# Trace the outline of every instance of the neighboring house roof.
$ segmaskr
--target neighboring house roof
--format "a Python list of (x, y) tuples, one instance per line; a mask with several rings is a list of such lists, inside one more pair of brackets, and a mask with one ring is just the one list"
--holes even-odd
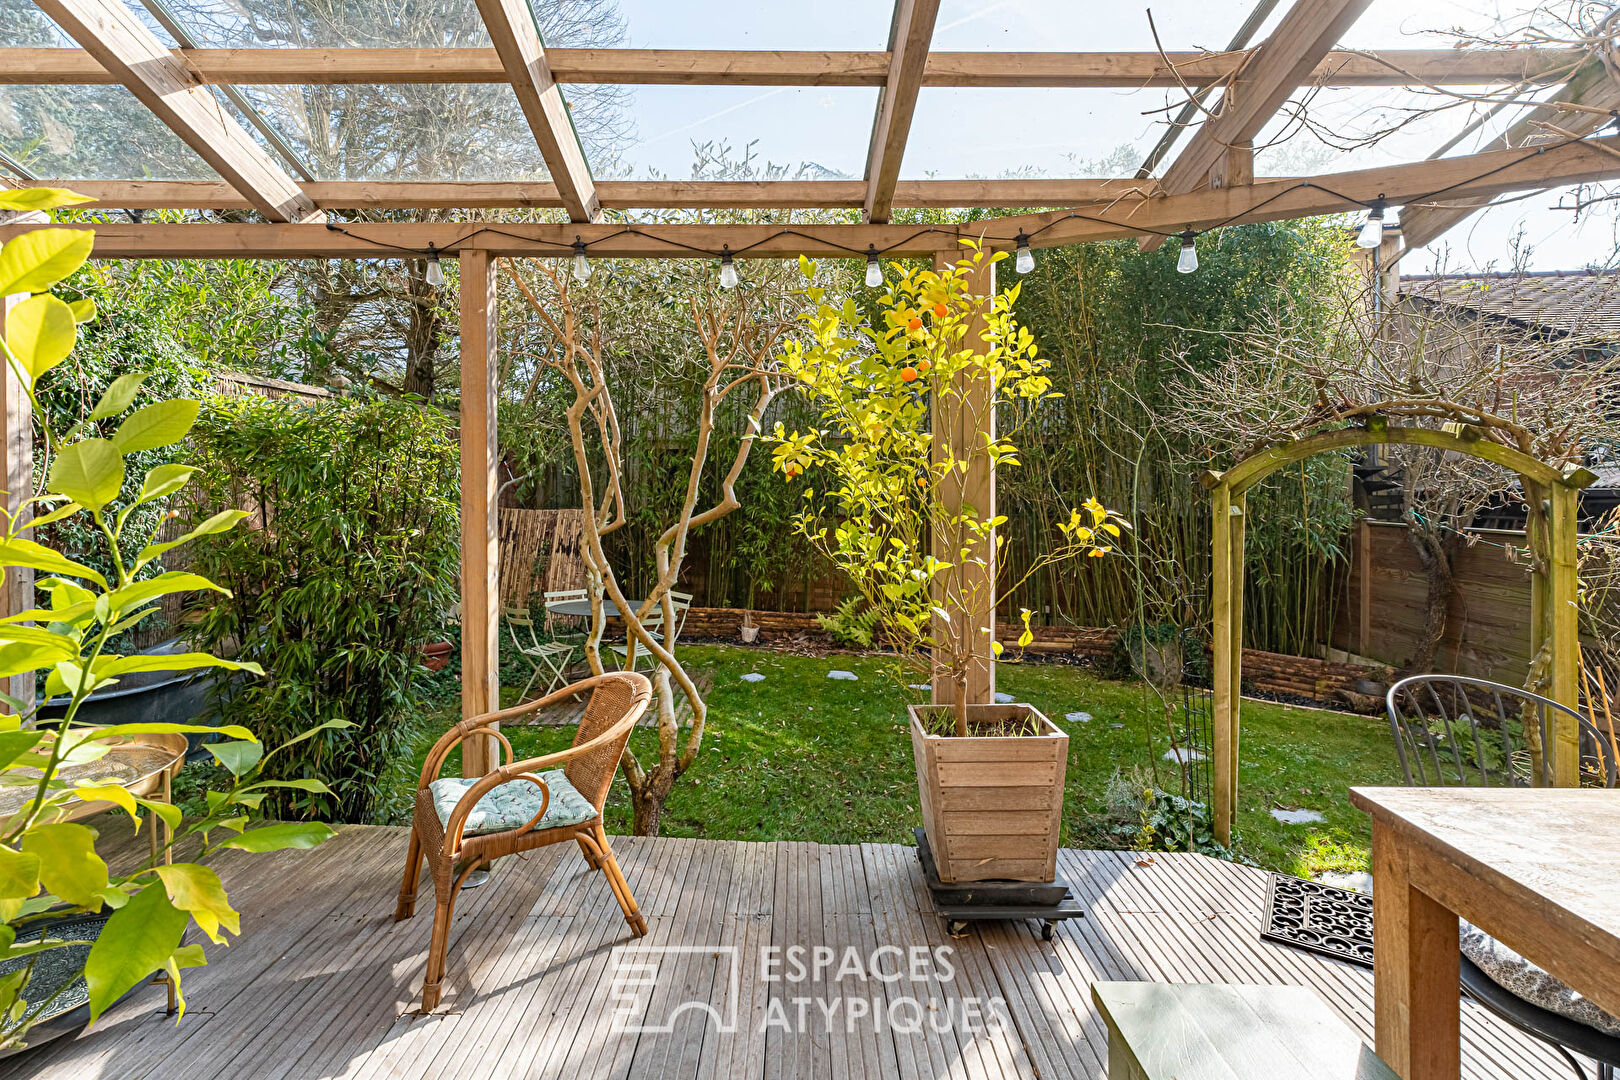
[(1458, 275), (1417, 275), (1401, 278), (1401, 296), (1466, 310), (1483, 316), (1502, 319), (1533, 329), (1605, 344), (1620, 344), (1620, 274), (1577, 270), (1570, 271), (1516, 272)]

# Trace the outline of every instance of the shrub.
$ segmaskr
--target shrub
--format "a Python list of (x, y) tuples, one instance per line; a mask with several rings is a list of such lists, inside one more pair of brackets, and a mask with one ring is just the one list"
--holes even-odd
[(419, 404), (375, 399), (337, 399), (306, 406), (252, 397), (213, 400), (194, 431), (195, 453), (207, 479), (196, 487), (204, 502), (254, 510), (254, 525), (197, 546), (194, 566), (230, 588), (232, 595), (203, 612), (195, 630), (201, 646), (231, 648), (263, 665), (269, 678), (227, 690), (226, 719), (256, 727), (272, 740), (330, 718), (355, 724), (301, 743), (274, 765), (291, 777), (318, 771), (332, 787), (333, 795), (287, 792), (267, 812), (296, 817), (333, 815), (348, 822), (371, 819), (390, 762), (406, 752), (420, 645), (443, 633), (445, 618), (456, 598), (459, 562), (457, 448), (449, 418)]

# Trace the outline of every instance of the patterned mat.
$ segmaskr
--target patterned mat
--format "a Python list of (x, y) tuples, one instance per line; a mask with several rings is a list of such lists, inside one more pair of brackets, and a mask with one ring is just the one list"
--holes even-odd
[(1269, 882), (1262, 938), (1371, 968), (1373, 963), (1373, 907), (1372, 896), (1286, 875), (1272, 873)]

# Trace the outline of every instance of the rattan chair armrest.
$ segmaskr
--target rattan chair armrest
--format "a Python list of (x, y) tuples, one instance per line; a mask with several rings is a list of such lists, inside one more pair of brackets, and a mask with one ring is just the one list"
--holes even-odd
[[(598, 684), (607, 679), (620, 677), (623, 673), (607, 673), (568, 685), (550, 694), (510, 708), (482, 714), (460, 721), (441, 736), (427, 756), (419, 779), (418, 790), (428, 787), (437, 778), (450, 751), (468, 735), (486, 729), (489, 725), (529, 714), (586, 691), (593, 691)], [(507, 765), (502, 767), (512, 769), (514, 752), (509, 742), (498, 730), (484, 732), (487, 736), (496, 738), (505, 747)], [(640, 707), (630, 710), (638, 719), (650, 697), (650, 685), (647, 693), (641, 698)], [(602, 742), (601, 737), (565, 753), (571, 755)], [(514, 770), (512, 774), (532, 770), (532, 763), (518, 763), (526, 766)], [(620, 725), (611, 730), (617, 731)]]

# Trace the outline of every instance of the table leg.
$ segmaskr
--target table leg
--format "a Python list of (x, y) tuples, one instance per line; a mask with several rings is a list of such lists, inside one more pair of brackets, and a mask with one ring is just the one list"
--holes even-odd
[[(153, 823), (153, 834), (155, 838), (157, 826), (161, 823), (164, 831), (164, 847), (163, 860), (166, 865), (173, 863), (173, 852), (172, 845), (173, 837), (172, 830), (160, 819)], [(163, 776), (161, 797), (163, 802), (172, 805), (172, 774), (166, 770)]]
[(1406, 1080), (1456, 1080), (1460, 1075), (1460, 1009), (1458, 920), (1455, 914), (1411, 885), (1407, 868), (1412, 852), (1396, 833), (1375, 821), (1373, 830), (1375, 1005), (1376, 1050), (1381, 1058)]

